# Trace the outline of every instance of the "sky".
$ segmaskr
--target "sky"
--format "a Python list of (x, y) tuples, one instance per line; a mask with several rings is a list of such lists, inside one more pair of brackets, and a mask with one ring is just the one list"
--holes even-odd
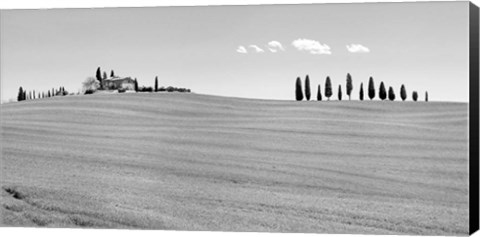
[(42, 91), (63, 86), (69, 92), (81, 91), (82, 83), (87, 77), (94, 77), (97, 67), (108, 73), (113, 69), (118, 76), (138, 77), (139, 85), (153, 86), (155, 76), (159, 76), (159, 86), (186, 87), (197, 93), (249, 98), (291, 100), (295, 98), (295, 79), (309, 74), (313, 98), (320, 83), (323, 92), (326, 76), (332, 79), (334, 99), (340, 84), (345, 94), (346, 73), (351, 73), (353, 81), (352, 99), (357, 99), (360, 83), (364, 83), (365, 90), (370, 76), (374, 78), (377, 89), (382, 80), (387, 87), (392, 86), (398, 97), (401, 84), (405, 85), (410, 99), (412, 90), (418, 91), (421, 99), (427, 90), (430, 100), (468, 102), (468, 2), (421, 2), (415, 3), (318, 4), (241, 6), (114, 8), (29, 10), (3, 10), (0, 14), (0, 60), (1, 98), (3, 103), (15, 99), (20, 86), (28, 90)]

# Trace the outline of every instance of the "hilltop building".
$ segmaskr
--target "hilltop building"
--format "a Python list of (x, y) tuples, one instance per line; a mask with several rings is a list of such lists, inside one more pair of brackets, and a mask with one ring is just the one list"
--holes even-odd
[(133, 79), (130, 77), (119, 77), (116, 76), (108, 78), (102, 80), (103, 86), (104, 89), (111, 90), (123, 89), (130, 90), (134, 90), (135, 84), (134, 79)]

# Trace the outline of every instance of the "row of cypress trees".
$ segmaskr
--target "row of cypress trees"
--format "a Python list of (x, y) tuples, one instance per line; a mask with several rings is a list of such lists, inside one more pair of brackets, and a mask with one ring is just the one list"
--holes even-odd
[[(300, 77), (297, 77), (295, 85), (295, 98), (298, 102), (305, 98), (307, 101), (311, 99), (311, 95), (310, 82), (309, 75), (306, 75), (305, 82), (305, 93), (303, 93), (302, 86), (302, 82)], [(396, 99), (396, 96), (393, 88), (390, 86), (387, 93), (385, 85), (382, 80), (379, 89), (379, 95), (378, 95), (381, 100), (385, 100), (387, 99), (393, 101)], [(324, 95), (328, 101), (333, 94), (331, 80), (329, 76), (326, 77)], [(351, 75), (348, 73), (346, 77), (346, 93), (350, 101), (353, 88), (353, 83)], [(368, 86), (368, 97), (372, 100), (375, 98), (376, 94), (374, 82), (373, 77), (370, 76)], [(400, 97), (404, 102), (407, 98), (407, 94), (405, 86), (402, 83), (400, 90)], [(360, 86), (359, 95), (359, 99), (363, 101), (365, 94), (364, 96), (363, 81)], [(320, 83), (317, 90), (317, 100), (322, 102), (322, 93)], [(342, 88), (340, 84), (338, 87), (338, 92), (337, 96), (338, 100), (342, 100)], [(413, 90), (412, 95), (412, 101), (418, 101), (418, 92)], [(428, 102), (428, 93), (426, 90), (425, 95), (425, 101)]]
[(46, 98), (50, 97), (67, 95), (68, 93), (65, 89), (64, 87), (59, 87), (58, 91), (53, 88), (52, 89), (47, 91), (48, 92), (40, 92), (36, 93), (35, 90), (31, 91), (28, 91), (20, 87), (19, 90), (17, 97), (17, 101), (31, 100), (38, 99)]

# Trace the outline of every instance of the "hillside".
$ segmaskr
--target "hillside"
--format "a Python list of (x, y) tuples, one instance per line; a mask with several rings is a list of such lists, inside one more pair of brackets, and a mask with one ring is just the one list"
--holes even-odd
[(1, 162), (0, 183), (3, 189), (0, 209), (3, 225), (40, 226), (60, 226), (197, 230), (349, 233), (455, 235), (468, 234), (468, 105), (464, 103), (352, 101), (308, 102), (255, 100), (219, 97), (193, 94), (160, 93), (57, 97), (1, 105)]

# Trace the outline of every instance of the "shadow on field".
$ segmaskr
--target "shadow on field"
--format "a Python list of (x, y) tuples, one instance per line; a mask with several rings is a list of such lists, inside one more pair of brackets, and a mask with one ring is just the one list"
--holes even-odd
[(44, 190), (38, 190), (31, 188), (12, 186), (3, 186), (1, 192), (1, 207), (0, 211), (1, 217), (0, 226), (34, 226), (57, 227), (69, 227), (124, 228), (141, 228), (142, 226), (128, 220), (121, 220), (106, 216), (101, 211), (94, 211), (100, 209), (97, 207), (92, 207), (72, 206), (71, 200), (62, 197), (57, 200), (52, 200), (50, 195), (59, 195), (58, 193), (52, 193), (45, 195)]

